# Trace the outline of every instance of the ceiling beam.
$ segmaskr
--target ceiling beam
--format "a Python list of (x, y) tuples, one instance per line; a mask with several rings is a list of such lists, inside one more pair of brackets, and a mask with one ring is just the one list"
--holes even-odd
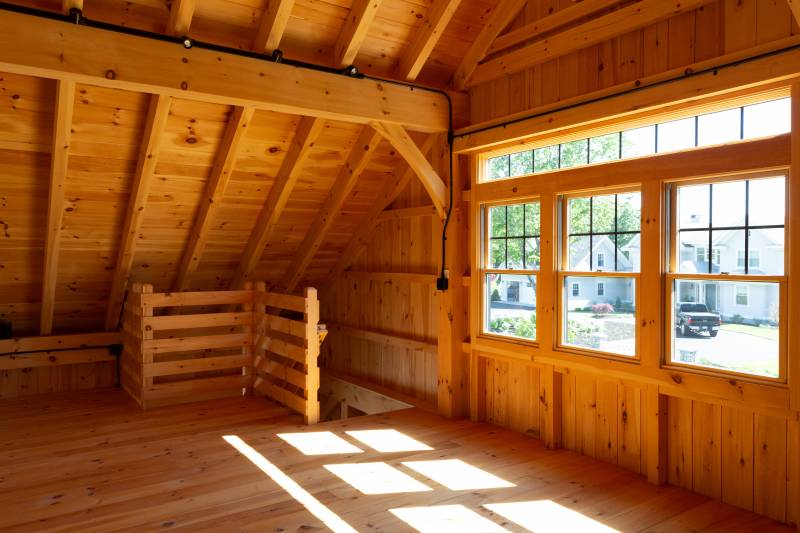
[(374, 19), (383, 0), (354, 0), (351, 8), (337, 39), (334, 49), (334, 61), (337, 66), (347, 66), (353, 63), (368, 33), (369, 27)]
[(196, 6), (196, 0), (172, 0), (166, 29), (166, 33), (172, 35), (182, 37), (188, 36), (190, 27)]
[(553, 30), (575, 22), (603, 10), (620, 4), (620, 0), (583, 0), (568, 7), (505, 34), (497, 37), (487, 51), (487, 55), (492, 54), (515, 45), (538, 37)]
[(800, 24), (800, 0), (788, 0), (789, 5), (792, 12), (797, 23)]
[(444, 219), (446, 215), (447, 205), (447, 187), (442, 179), (405, 129), (400, 126), (379, 122), (375, 122), (371, 125), (386, 139), (405, 160), (418, 177), (431, 198), (439, 216)]
[(263, 13), (255, 41), (254, 40), (253, 50), (271, 53), (279, 47), (280, 41), (283, 35), (289, 20), (295, 0), (269, 0), (268, 6)]
[(451, 84), (454, 88), (462, 90), (478, 64), (485, 56), (487, 51), (495, 39), (500, 33), (516, 16), (529, 0), (501, 0), (492, 12), (487, 22), (463, 57), (453, 76)]
[(181, 44), (162, 41), (18, 13), (4, 12), (0, 22), (0, 71), (47, 78), (71, 80), (76, 82), (235, 106), (252, 106), (258, 109), (364, 124), (377, 120), (401, 124), (414, 131), (441, 132), (448, 130), (448, 107), (444, 95), (369, 79), (361, 79), (226, 53), (195, 47), (187, 51)]
[(224, 135), (217, 151), (213, 167), (196, 215), (186, 248), (185, 248), (173, 287), (174, 292), (189, 290), (191, 279), (196, 271), (205, 248), (210, 228), (232, 174), (236, 160), (246, 136), (246, 132), (254, 113), (254, 109), (249, 107), (245, 108), (237, 107), (233, 111), (228, 121)]
[(47, 229), (44, 253), (44, 272), (42, 286), (42, 294), (40, 328), (40, 335), (50, 335), (52, 331), (60, 247), (60, 240), (64, 209), (65, 184), (68, 165), (68, 156), (71, 139), (71, 131), (74, 108), (75, 83), (62, 81), (57, 84), (56, 102), (54, 115), (47, 223)]
[(310, 150), (314, 145), (324, 126), (324, 122), (318, 118), (310, 117), (301, 117), (291, 144), (283, 160), (271, 189), (250, 236), (239, 265), (229, 285), (233, 289), (240, 287), (246, 282), (256, 267), (272, 235), (284, 209), (295, 184), (302, 170), (303, 164)]
[(696, 9), (714, 0), (643, 0), (628, 6), (551, 36), (477, 66), (466, 84), (472, 86), (499, 78), (605, 41), (621, 35)]
[(382, 138), (380, 134), (371, 127), (365, 127), (354, 144), (346, 161), (339, 172), (333, 186), (316, 218), (307, 232), (285, 275), (283, 286), (288, 293), (292, 293), (296, 288), (309, 264), (319, 249), (327, 233), (341, 209)]
[(105, 323), (105, 330), (114, 331), (117, 327), (126, 289), (133, 263), (136, 245), (138, 241), (156, 165), (159, 151), (169, 112), (172, 98), (158, 95), (152, 95), (143, 132), (144, 137), (140, 147), (137, 165), (132, 185), (120, 244), (109, 297)]
[[(339, 259), (332, 269), (328, 279), (333, 280), (341, 276), (344, 272), (358, 257), (363, 250), (371, 241), (375, 229), (382, 220), (381, 215), (406, 188), (415, 175), (414, 170), (408, 165), (404, 165), (395, 172), (392, 179), (386, 183), (379, 197), (373, 202), (372, 207), (361, 223), (357, 227), (346, 247), (339, 255)], [(431, 150), (436, 139), (436, 135), (428, 135), (419, 146), (419, 150), (424, 154), (428, 154)]]
[(397, 71), (398, 77), (411, 81), (416, 79), (445, 30), (462, 0), (434, 0), (419, 30), (409, 46), (403, 53)]

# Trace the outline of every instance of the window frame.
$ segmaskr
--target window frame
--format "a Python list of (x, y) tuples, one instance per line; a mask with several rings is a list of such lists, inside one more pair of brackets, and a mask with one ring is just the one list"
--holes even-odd
[[(539, 204), (539, 234), (533, 238), (539, 239), (539, 249), (541, 254), (541, 202), (539, 196), (534, 196), (498, 201), (481, 203), (478, 208), (481, 218), (479, 256), (478, 260), (479, 270), (480, 309), (480, 324), (477, 335), (482, 338), (514, 343), (519, 343), (531, 346), (538, 346), (541, 321), (539, 310), (539, 295), (538, 286), (540, 278), (541, 260), (537, 269), (501, 269), (490, 266), (491, 242), (491, 232), (490, 209), (498, 207), (530, 204), (534, 203)], [(488, 322), (487, 289), (486, 282), (487, 274), (531, 276), (535, 279), (534, 298), (536, 309), (536, 338), (532, 339), (518, 336), (502, 334), (488, 331)], [(529, 238), (524, 236), (524, 221), (522, 239)]]
[[(666, 181), (662, 184), (662, 196), (666, 205), (664, 211), (668, 216), (663, 230), (666, 234), (665, 275), (663, 307), (664, 311), (664, 347), (661, 363), (661, 368), (672, 369), (718, 377), (735, 377), (744, 381), (774, 385), (786, 385), (788, 377), (786, 320), (788, 316), (788, 268), (789, 254), (785, 244), (783, 275), (715, 273), (682, 273), (678, 271), (679, 252), (678, 247), (678, 189), (683, 186), (689, 186), (773, 178), (783, 176), (787, 206), (790, 196), (789, 186), (790, 182), (789, 169), (783, 168), (774, 170), (747, 172), (701, 178), (678, 179)], [(676, 302), (673, 298), (673, 287), (684, 280), (719, 281), (735, 283), (742, 282), (748, 289), (748, 305), (749, 303), (749, 283), (761, 282), (777, 284), (779, 297), (778, 324), (785, 326), (778, 329), (778, 364), (779, 370), (777, 378), (721, 368), (714, 368), (673, 360), (673, 344), (675, 336), (674, 309)], [(788, 208), (782, 229), (788, 235)], [(736, 294), (734, 291), (734, 305), (739, 306), (736, 302)], [(748, 226), (748, 230), (761, 226)], [(736, 261), (738, 265), (738, 248)], [(747, 255), (744, 262), (748, 262)]]
[[(556, 310), (555, 317), (556, 331), (554, 337), (554, 350), (636, 364), (641, 363), (641, 325), (639, 319), (641, 311), (641, 264), (638, 271), (627, 272), (588, 270), (590, 271), (574, 271), (569, 269), (569, 252), (568, 204), (570, 199), (597, 196), (619, 195), (634, 192), (643, 196), (643, 187), (639, 184), (633, 186), (628, 186), (558, 193), (554, 195), (555, 207), (558, 218), (557, 230), (558, 236), (555, 252), (557, 266), (555, 278)], [(566, 343), (565, 330), (567, 290), (566, 279), (571, 278), (611, 278), (632, 279), (634, 288), (634, 329), (635, 335), (634, 354), (628, 355), (574, 345)], [(642, 205), (640, 212), (640, 223), (638, 232), (615, 232), (619, 233), (637, 233), (641, 241), (643, 237), (643, 223), (641, 217)]]
[[(735, 304), (740, 307), (749, 307), (750, 291), (750, 286), (745, 284), (736, 284), (735, 289), (734, 296)], [(745, 292), (744, 296), (745, 300), (745, 303), (739, 303), (739, 295), (740, 297), (739, 290), (744, 288)]]

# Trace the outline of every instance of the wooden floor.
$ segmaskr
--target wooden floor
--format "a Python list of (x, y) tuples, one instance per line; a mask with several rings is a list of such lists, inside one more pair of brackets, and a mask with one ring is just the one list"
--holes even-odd
[[(427, 520), (429, 531), (447, 531), (446, 524), (430, 518), (430, 513), (455, 512), (465, 516), (450, 531), (528, 531), (485, 505), (513, 502), (532, 502), (526, 519), (537, 521), (535, 531), (589, 531), (606, 526), (623, 531), (760, 531), (794, 531), (770, 520), (673, 487), (653, 487), (631, 472), (569, 452), (545, 450), (537, 440), (488, 425), (448, 421), (415, 409), (304, 428), (297, 417), (261, 398), (220, 400), (141, 412), (118, 389), (32, 397), (0, 401), (0, 531), (80, 530), (85, 531), (142, 531), (158, 529), (292, 531), (326, 530), (324, 524), (269, 476), (221, 437), (235, 434), (350, 526), (359, 531), (414, 531), (390, 509), (442, 505), (432, 511), (398, 511), (410, 521)], [(323, 466), (384, 461), (380, 466), (427, 490), (394, 494), (364, 495)], [(278, 432), (328, 431), (364, 452), (308, 456), (276, 436)], [(344, 431), (392, 428), (433, 448), (429, 451), (379, 453)], [(514, 485), (506, 488), (485, 488), (485, 481), (462, 473), (444, 472), (436, 481), (400, 462), (458, 459)], [(374, 485), (381, 480), (374, 473), (355, 480)], [(473, 488), (446, 488), (454, 481)], [(285, 487), (287, 481), (273, 473)]]

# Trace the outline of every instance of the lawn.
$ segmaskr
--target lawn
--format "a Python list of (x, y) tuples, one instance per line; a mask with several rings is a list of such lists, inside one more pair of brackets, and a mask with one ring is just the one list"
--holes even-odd
[(736, 332), (760, 337), (777, 341), (779, 334), (777, 328), (769, 327), (758, 327), (749, 325), (728, 323), (721, 326), (722, 330)]

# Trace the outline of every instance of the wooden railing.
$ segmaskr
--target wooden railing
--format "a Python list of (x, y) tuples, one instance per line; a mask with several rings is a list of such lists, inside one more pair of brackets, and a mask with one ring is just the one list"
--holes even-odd
[(256, 283), (254, 293), (255, 338), (254, 345), (255, 358), (254, 365), (255, 376), (254, 390), (302, 414), (307, 424), (319, 422), (319, 407), (318, 394), (320, 380), (318, 362), (320, 340), (318, 331), (319, 307), (316, 289), (306, 288), (305, 297), (277, 294), (266, 291), (264, 283)]
[(319, 383), (317, 361), (319, 348), (317, 330), (319, 308), (315, 289), (308, 289), (306, 298), (266, 292), (263, 283), (248, 284), (244, 290), (170, 293), (154, 293), (151, 284), (132, 284), (124, 309), (122, 331), (124, 348), (121, 363), (121, 384), (143, 409), (165, 405), (251, 394), (264, 395), (302, 414), (308, 423), (317, 423), (319, 407), (317, 396)]

